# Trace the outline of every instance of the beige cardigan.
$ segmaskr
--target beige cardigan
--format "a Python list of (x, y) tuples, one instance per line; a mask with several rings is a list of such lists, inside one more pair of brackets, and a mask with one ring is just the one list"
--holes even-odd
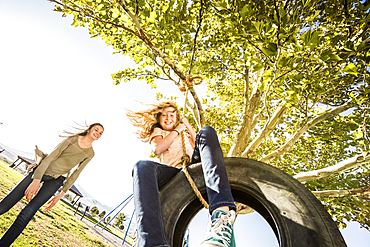
[(53, 151), (42, 160), (40, 165), (36, 168), (32, 177), (34, 179), (41, 179), (43, 175), (48, 175), (57, 178), (60, 176), (67, 174), (76, 166), (77, 167), (73, 172), (67, 179), (61, 191), (67, 192), (76, 180), (81, 172), (87, 164), (94, 156), (94, 152), (92, 147), (88, 148), (81, 148), (78, 143), (78, 136), (73, 136), (67, 138), (60, 143)]

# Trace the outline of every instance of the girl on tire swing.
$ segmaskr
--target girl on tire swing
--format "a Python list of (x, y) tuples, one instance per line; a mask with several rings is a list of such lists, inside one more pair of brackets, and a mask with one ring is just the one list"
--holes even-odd
[(232, 195), (226, 172), (223, 155), (216, 131), (211, 127), (207, 126), (202, 128), (197, 135), (185, 117), (181, 117), (177, 106), (173, 101), (164, 100), (152, 105), (149, 109), (136, 112), (127, 111), (127, 116), (135, 127), (140, 127), (136, 133), (139, 139), (150, 143), (154, 153), (160, 157), (161, 163), (147, 160), (137, 162), (133, 170), (133, 182), (134, 198), (137, 222), (138, 247), (170, 246), (167, 240), (164, 227), (159, 196), (159, 190), (164, 185), (181, 170), (182, 144), (180, 133), (186, 130), (190, 133), (185, 138), (186, 153), (192, 158), (191, 163), (202, 162), (202, 167), (205, 177), (209, 202), (209, 210), (211, 217), (208, 225), (205, 240), (201, 243), (202, 247), (212, 246), (229, 247), (234, 246), (233, 229), (236, 208)]
[[(54, 196), (48, 203), (49, 205), (44, 209), (47, 211), (54, 207), (57, 203), (75, 182), (81, 172), (93, 157), (94, 153), (92, 146), (93, 141), (98, 140), (103, 133), (104, 129), (100, 123), (94, 123), (89, 126), (80, 132), (76, 134), (65, 132), (72, 135), (65, 139), (48, 155), (44, 157), (39, 165), (35, 168), (25, 177), (19, 183), (8, 195), (0, 201), (0, 216), (8, 211), (20, 200), (25, 196), (29, 202), (22, 210), (14, 222), (3, 235), (0, 240), (0, 247), (7, 247), (11, 245), (21, 233), (40, 207), (48, 201), (63, 184), (62, 191), (59, 195)], [(76, 166), (78, 166), (66, 180), (65, 174), (69, 173), (71, 169)]]

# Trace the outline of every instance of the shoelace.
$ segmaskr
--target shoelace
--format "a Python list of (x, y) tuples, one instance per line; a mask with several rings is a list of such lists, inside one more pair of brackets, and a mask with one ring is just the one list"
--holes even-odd
[[(213, 222), (213, 226), (212, 228), (215, 233), (221, 235), (217, 235), (220, 236), (223, 243), (228, 245), (229, 247), (231, 240), (231, 234), (232, 230), (230, 226), (229, 228), (229, 220), (227, 215), (221, 215), (221, 217), (217, 219)], [(228, 236), (224, 236), (225, 233)], [(226, 240), (226, 244), (225, 242)]]

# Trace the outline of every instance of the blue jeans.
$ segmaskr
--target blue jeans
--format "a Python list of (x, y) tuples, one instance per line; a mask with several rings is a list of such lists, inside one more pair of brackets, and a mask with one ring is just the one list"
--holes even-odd
[[(160, 188), (175, 176), (181, 169), (151, 161), (140, 161), (134, 166), (133, 173), (133, 183), (135, 207), (137, 220), (138, 246), (141, 247), (147, 246), (148, 247), (169, 246), (165, 232), (160, 202), (159, 193)], [(197, 163), (201, 161), (206, 183), (210, 214), (215, 209), (222, 206), (228, 206), (235, 210), (236, 208), (232, 195), (226, 172), (222, 150), (219, 143), (217, 133), (212, 127), (206, 126), (200, 130), (196, 137), (194, 151), (191, 163)]]
[[(56, 179), (45, 174), (42, 178), (43, 184), (41, 188), (38, 192), (36, 196), (25, 206), (19, 214), (14, 222), (7, 230), (3, 235), (0, 240), (0, 247), (6, 247), (10, 246), (21, 233), (35, 214), (39, 208), (49, 200), (55, 193), (60, 187), (63, 183), (65, 177), (61, 176)], [(18, 201), (22, 199), (27, 188), (33, 180), (32, 178), (33, 172), (30, 172), (0, 203), (0, 216), (12, 208)]]

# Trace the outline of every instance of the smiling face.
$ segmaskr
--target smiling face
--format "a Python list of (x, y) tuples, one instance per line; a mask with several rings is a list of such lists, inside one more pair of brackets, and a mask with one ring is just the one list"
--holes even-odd
[(94, 140), (98, 140), (102, 135), (104, 131), (103, 127), (99, 125), (95, 125), (88, 131), (88, 135)]
[(161, 126), (164, 130), (170, 131), (173, 130), (176, 124), (177, 120), (176, 112), (175, 108), (171, 107), (166, 107), (162, 112), (159, 118), (159, 122)]

